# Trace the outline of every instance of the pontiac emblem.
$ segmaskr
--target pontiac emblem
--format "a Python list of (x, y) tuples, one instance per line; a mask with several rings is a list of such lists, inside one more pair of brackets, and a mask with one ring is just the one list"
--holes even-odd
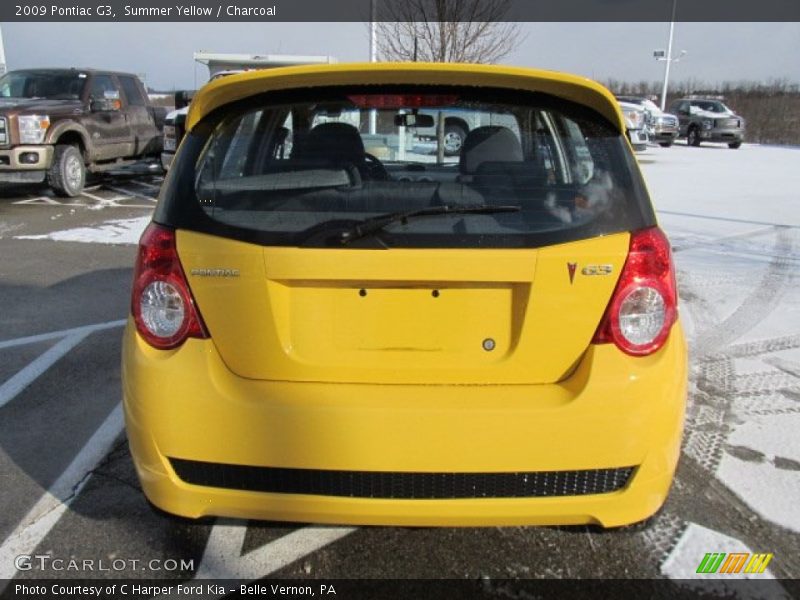
[(567, 262), (567, 267), (569, 275), (570, 283), (571, 284), (573, 283), (576, 270), (577, 266), (577, 263), (573, 262)]
[(238, 269), (222, 268), (193, 268), (190, 272), (191, 275), (197, 277), (222, 277), (227, 278), (240, 276), (240, 272)]

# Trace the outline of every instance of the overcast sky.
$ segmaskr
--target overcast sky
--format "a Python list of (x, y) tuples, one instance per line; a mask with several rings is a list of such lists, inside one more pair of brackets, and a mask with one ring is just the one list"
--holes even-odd
[[(8, 68), (43, 67), (92, 67), (117, 69), (145, 75), (149, 86), (164, 90), (192, 88), (208, 79), (205, 67), (195, 65), (191, 55), (196, 51), (333, 55), (341, 62), (368, 60), (368, 26), (363, 23), (266, 23), (3, 23), (2, 27)], [(503, 63), (573, 72), (604, 81), (610, 78), (631, 82), (660, 80), (663, 76), (663, 64), (652, 57), (653, 49), (666, 47), (669, 23), (520, 23), (525, 39)], [(764, 81), (781, 77), (800, 84), (800, 23), (676, 23), (674, 49), (688, 51), (687, 55), (672, 71), (675, 80), (696, 79), (710, 83), (745, 80)]]

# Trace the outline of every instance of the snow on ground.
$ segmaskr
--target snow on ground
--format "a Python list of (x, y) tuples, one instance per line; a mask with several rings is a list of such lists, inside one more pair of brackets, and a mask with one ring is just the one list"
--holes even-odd
[[(639, 159), (662, 225), (674, 246), (683, 315), (687, 315), (691, 362), (690, 392), (683, 453), (706, 469), (708, 476), (717, 478), (760, 518), (795, 532), (800, 531), (800, 442), (797, 433), (800, 422), (800, 219), (800, 168), (800, 150), (746, 145), (735, 151), (721, 145), (692, 148), (679, 144), (669, 149), (653, 148)], [(664, 575), (679, 579), (691, 577), (704, 553), (746, 551), (740, 541), (691, 522), (661, 567)], [(770, 548), (757, 547), (754, 552), (771, 552)]]
[(796, 532), (800, 532), (797, 503), (800, 498), (800, 463), (797, 459), (800, 454), (800, 414), (787, 414), (780, 417), (780, 427), (775, 417), (768, 416), (760, 417), (736, 427), (728, 439), (728, 450), (723, 456), (717, 475), (729, 488), (770, 520)]
[[(796, 210), (797, 192), (800, 188), (800, 148), (785, 148), (744, 144), (739, 150), (732, 150), (723, 145), (705, 145), (698, 148), (691, 148), (679, 143), (670, 148), (650, 148), (639, 157), (654, 202), (660, 211), (708, 216), (714, 218), (714, 223), (709, 223), (709, 229), (715, 231), (734, 231), (724, 225), (720, 218), (729, 219), (731, 224), (741, 221), (742, 229), (760, 223), (800, 226), (800, 210)], [(691, 228), (703, 227), (704, 223), (695, 223)]]
[(97, 226), (76, 228), (52, 232), (47, 234), (37, 235), (16, 236), (15, 239), (48, 239), (56, 241), (84, 242), (110, 244), (137, 244), (143, 231), (150, 221), (151, 216), (137, 218), (109, 220)]

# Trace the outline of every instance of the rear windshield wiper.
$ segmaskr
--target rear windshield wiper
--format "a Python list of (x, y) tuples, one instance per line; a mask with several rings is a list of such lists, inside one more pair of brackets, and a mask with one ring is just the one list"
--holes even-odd
[(375, 233), (394, 223), (400, 222), (404, 224), (411, 218), (440, 215), (461, 214), (488, 214), (520, 211), (521, 207), (517, 205), (468, 205), (446, 204), (409, 211), (390, 213), (366, 219), (339, 234), (339, 241), (343, 244), (347, 244), (357, 239), (365, 237)]

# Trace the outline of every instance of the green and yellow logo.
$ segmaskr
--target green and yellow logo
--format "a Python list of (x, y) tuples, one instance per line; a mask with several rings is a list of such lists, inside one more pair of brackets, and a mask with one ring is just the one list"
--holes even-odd
[(760, 553), (756, 554), (744, 553), (707, 553), (702, 560), (697, 568), (696, 572), (704, 574), (736, 574), (741, 573), (754, 574), (763, 573), (773, 557), (773, 553)]

